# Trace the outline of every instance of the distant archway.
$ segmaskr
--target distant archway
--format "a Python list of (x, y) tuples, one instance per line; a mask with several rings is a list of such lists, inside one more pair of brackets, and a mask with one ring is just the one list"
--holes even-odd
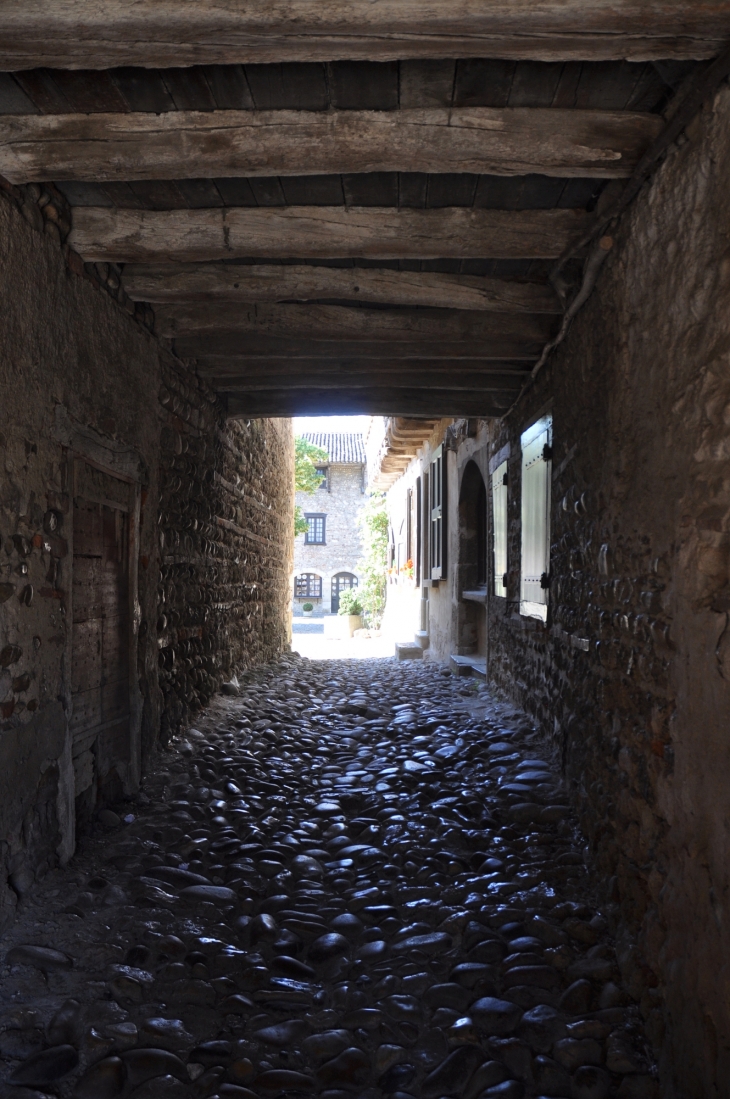
[(340, 596), (343, 591), (351, 589), (358, 586), (358, 578), (354, 574), (347, 572), (339, 572), (333, 576), (331, 583), (331, 612), (336, 615), (339, 611), (339, 604)]

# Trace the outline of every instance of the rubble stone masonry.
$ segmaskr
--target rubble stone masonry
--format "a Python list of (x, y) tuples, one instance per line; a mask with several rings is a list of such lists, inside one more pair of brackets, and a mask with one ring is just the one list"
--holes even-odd
[[(491, 455), (509, 443), (509, 597), (489, 600), (489, 679), (537, 718), (552, 738), (576, 795), (585, 831), (599, 858), (617, 931), (622, 978), (640, 1006), (661, 1058), (665, 1095), (693, 1099), (726, 1093), (730, 1053), (722, 1037), (730, 1033), (726, 962), (730, 955), (728, 790), (730, 786), (730, 196), (730, 91), (725, 87), (702, 113), (624, 218), (598, 285), (563, 347), (503, 423), (492, 430)], [(551, 609), (547, 625), (519, 616), (520, 432), (547, 409), (553, 412)], [(638, 932), (638, 947), (632, 946), (628, 932)]]
[[(0, 297), (4, 305), (0, 333), (0, 835), (0, 927), (6, 924), (36, 877), (72, 853), (77, 809), (93, 810), (106, 800), (133, 794), (150, 750), (186, 723), (233, 671), (274, 658), (286, 645), (293, 493), (293, 444), (290, 420), (229, 422), (217, 398), (151, 336), (149, 312), (120, 297), (115, 271), (90, 269), (63, 246), (65, 214), (43, 219), (49, 195), (7, 188), (0, 198)], [(120, 747), (103, 739), (74, 754), (72, 699), (74, 481), (86, 477), (85, 493), (117, 493), (124, 503), (130, 547), (130, 713), (128, 741)]]

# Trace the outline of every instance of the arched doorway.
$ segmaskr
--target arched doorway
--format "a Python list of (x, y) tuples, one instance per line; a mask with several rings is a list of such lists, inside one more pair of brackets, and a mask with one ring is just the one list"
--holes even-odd
[(459, 524), (459, 548), (457, 574), (457, 587), (459, 598), (458, 621), (458, 646), (460, 655), (484, 655), (486, 651), (487, 534), (487, 496), (485, 482), (475, 461), (468, 461), (462, 477), (458, 508)]
[(461, 590), (477, 589), (486, 586), (487, 580), (487, 498), (486, 487), (479, 468), (474, 461), (468, 461), (462, 479), (459, 503), (459, 555)]
[(347, 572), (339, 572), (333, 576), (331, 584), (331, 612), (336, 615), (339, 611), (339, 606), (340, 594), (344, 591), (358, 586), (358, 579), (354, 574)]

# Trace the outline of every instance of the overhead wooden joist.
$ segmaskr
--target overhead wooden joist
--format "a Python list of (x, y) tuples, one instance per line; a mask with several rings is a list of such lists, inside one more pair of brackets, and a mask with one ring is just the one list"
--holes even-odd
[(488, 313), (481, 311), (407, 308), (391, 309), (336, 305), (206, 302), (202, 303), (183, 303), (159, 306), (156, 312), (155, 327), (158, 334), (172, 338), (194, 332), (238, 331), (292, 338), (380, 341), (392, 343), (431, 339), (446, 342), (510, 341), (532, 343), (548, 337), (553, 321), (544, 315), (524, 315)]
[[(333, 376), (315, 368), (311, 371), (290, 369), (289, 374), (276, 375), (276, 384), (288, 390), (307, 390), (313, 387), (333, 390), (368, 389), (374, 386), (408, 385), (420, 391), (431, 389), (448, 389), (454, 391), (480, 391), (488, 394), (505, 392), (519, 393), (526, 375), (488, 375), (459, 371), (431, 371), (415, 376), (404, 376), (398, 372), (371, 368), (363, 371), (351, 371)], [(205, 375), (206, 380), (216, 389), (224, 389), (229, 392), (253, 392), (272, 389), (272, 377), (262, 372), (255, 375), (247, 373), (240, 376), (213, 373)]]
[(199, 360), (197, 372), (208, 380), (215, 378), (243, 384), (268, 381), (269, 387), (274, 384), (285, 384), (285, 380), (295, 375), (305, 380), (316, 375), (322, 379), (321, 386), (336, 386), (342, 381), (381, 374), (391, 379), (416, 384), (422, 379), (438, 376), (455, 383), (468, 374), (472, 379), (472, 387), (517, 384), (529, 374), (531, 363), (506, 360), (468, 360), (456, 362), (443, 359), (398, 360), (388, 357), (381, 360), (354, 359), (315, 360), (303, 365), (301, 360), (288, 361), (284, 359), (268, 361), (244, 360)]
[(224, 3), (219, 0), (202, 0), (182, 4), (177, 0), (28, 0), (4, 4), (0, 13), (0, 68), (16, 70), (47, 66), (59, 68), (161, 67), (245, 62), (467, 57), (531, 58), (541, 60), (704, 58), (717, 53), (730, 33), (730, 14), (725, 0), (536, 0), (379, 0), (281, 0), (266, 4), (253, 0)]
[(489, 417), (502, 415), (510, 407), (515, 395), (510, 392), (496, 394), (445, 389), (422, 390), (410, 385), (400, 387), (392, 386), (349, 390), (311, 388), (304, 390), (273, 389), (240, 395), (220, 389), (221, 395), (227, 398), (229, 415), (240, 418), (281, 417), (314, 414), (371, 414), (438, 417), (467, 416)]
[(312, 363), (318, 360), (341, 360), (346, 359), (381, 360), (385, 354), (393, 361), (439, 359), (454, 361), (536, 361), (544, 345), (538, 340), (529, 341), (522, 337), (493, 337), (490, 341), (478, 340), (451, 341), (425, 338), (394, 342), (379, 340), (310, 339), (219, 331), (178, 338), (172, 344), (180, 358), (211, 361), (222, 359), (246, 361), (286, 359)]
[(163, 263), (206, 261), (240, 258), (371, 258), (375, 259), (430, 258), (556, 258), (592, 224), (593, 216), (581, 210), (563, 209), (511, 211), (452, 207), (437, 209), (291, 206), (280, 208), (191, 209), (154, 211), (100, 207), (76, 207), (69, 243), (86, 261)]
[(278, 176), (381, 172), (466, 173), (514, 176), (533, 173), (561, 177), (627, 177), (663, 126), (660, 116), (628, 111), (463, 108), (457, 109), (420, 108), (389, 111), (178, 111), (157, 113), (0, 115), (0, 173), (14, 184), (47, 179), (96, 181)]
[(123, 289), (132, 300), (154, 303), (217, 301), (242, 302), (272, 302), (332, 299), (391, 305), (454, 308), (498, 312), (558, 314), (562, 308), (552, 288), (538, 284), (483, 277), (359, 268), (349, 269), (296, 265), (179, 264), (164, 266), (127, 265), (123, 272)]

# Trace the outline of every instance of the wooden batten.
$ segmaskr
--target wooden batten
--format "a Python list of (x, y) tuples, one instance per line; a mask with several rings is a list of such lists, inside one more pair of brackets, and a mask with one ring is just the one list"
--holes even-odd
[(158, 211), (96, 207), (76, 207), (69, 243), (87, 262), (162, 263), (208, 261), (241, 258), (369, 258), (373, 259), (430, 258), (557, 258), (593, 224), (593, 216), (582, 210), (563, 209), (510, 211), (452, 207), (436, 209), (292, 206), (279, 208), (182, 209)]
[(0, 173), (15, 184), (45, 179), (99, 181), (304, 175), (385, 172), (465, 173), (519, 176), (533, 173), (561, 177), (627, 177), (664, 124), (660, 116), (626, 111), (513, 108), (422, 108), (387, 111), (313, 111), (268, 110), (174, 111), (162, 114), (128, 113), (12, 115), (0, 116)]

